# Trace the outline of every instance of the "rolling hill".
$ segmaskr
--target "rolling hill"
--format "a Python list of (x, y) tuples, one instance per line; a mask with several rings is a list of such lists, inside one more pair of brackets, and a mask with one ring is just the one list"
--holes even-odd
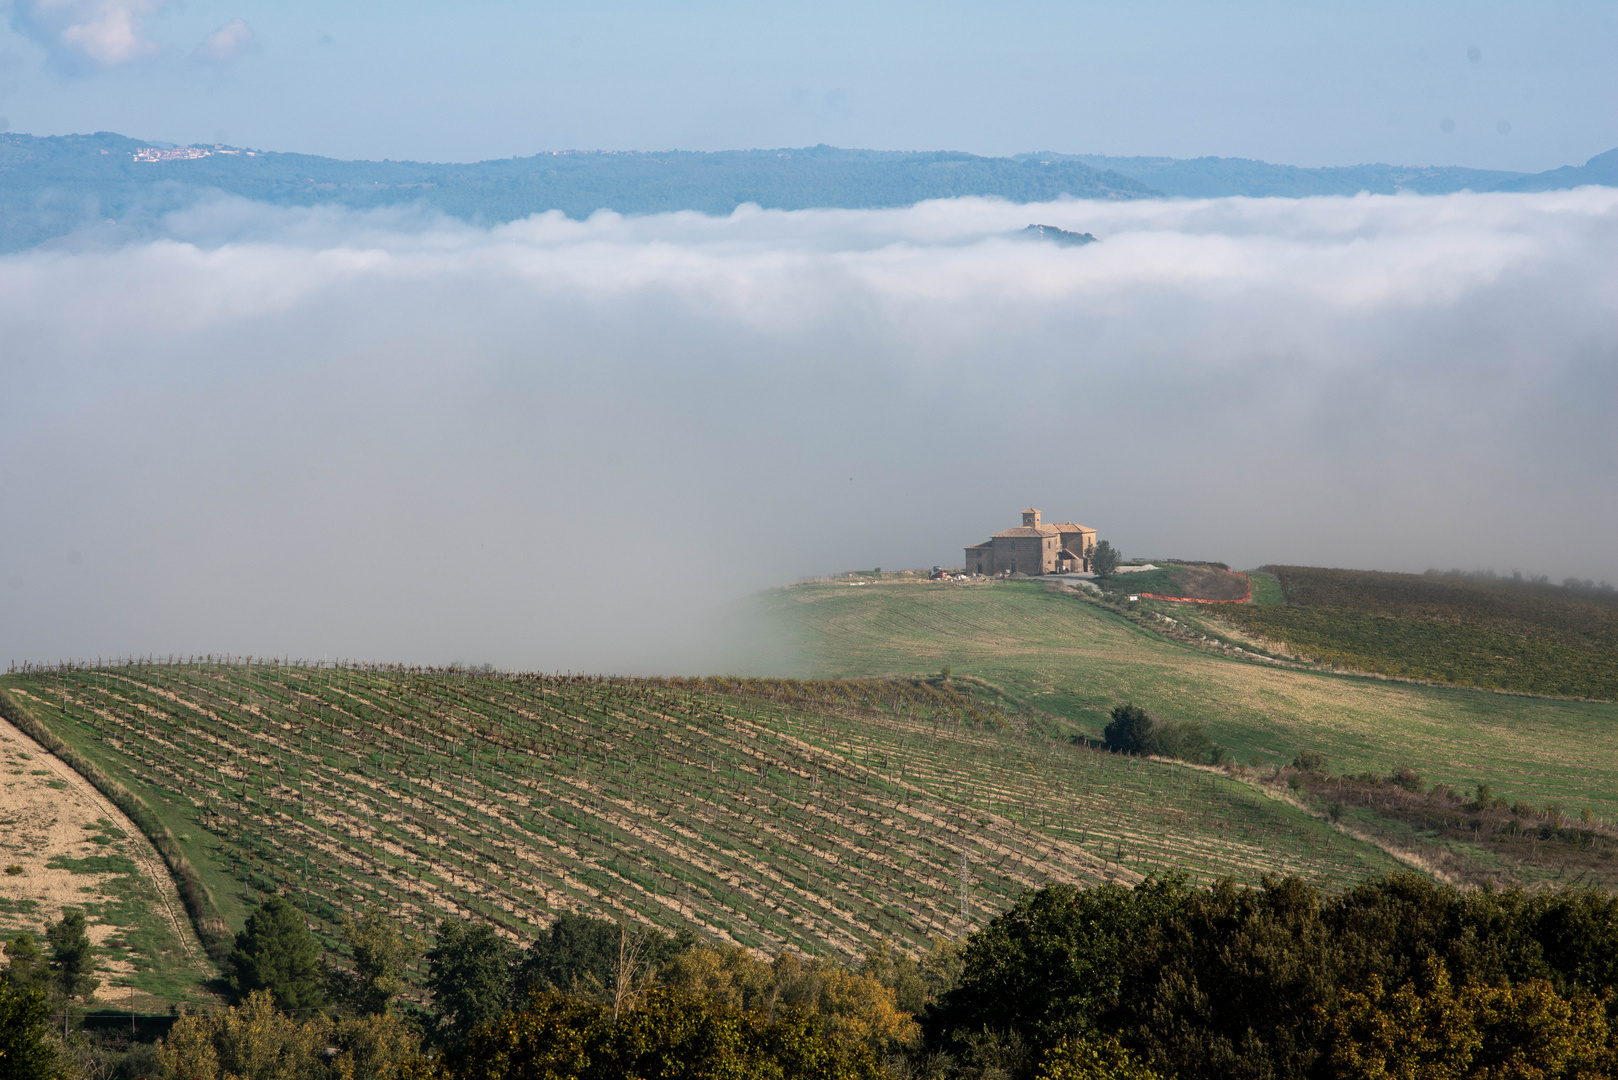
[(0, 677), (0, 708), (109, 790), (117, 787), (173, 866), (195, 923), (217, 958), (257, 897), (276, 890), (294, 896), (329, 939), (345, 913), (381, 909), (420, 927), (451, 913), (491, 921), (517, 939), (531, 938), (559, 911), (579, 911), (672, 929), (692, 926), (710, 941), (854, 957), (884, 938), (911, 949), (981, 924), (1027, 887), (1047, 882), (1135, 881), (1147, 873), (1181, 869), (1200, 880), (1291, 872), (1333, 888), (1395, 867), (1394, 859), (1282, 800), (1210, 771), (1099, 752), (1048, 736), (1035, 715), (1004, 709), (991, 689), (960, 680), (638, 680), (205, 661), (76, 666)]
[(1421, 575), (1280, 565), (1269, 569), (1282, 586), (1284, 605), (1221, 605), (1216, 617), (1322, 663), (1386, 675), (1534, 694), (1618, 700), (1618, 593), (1609, 588), (1573, 589), (1546, 583), (1430, 573)]
[(1512, 799), (1588, 808), (1607, 819), (1618, 815), (1618, 704), (1502, 694), (1477, 689), (1396, 682), (1245, 657), (1219, 643), (1212, 628), (1185, 633), (1153, 620), (1151, 612), (1170, 613), (1181, 623), (1205, 617), (1208, 606), (1149, 602), (1133, 609), (1037, 580), (984, 582), (954, 587), (894, 579), (858, 589), (820, 582), (770, 593), (764, 601), (772, 617), (792, 630), (813, 676), (876, 677), (941, 668), (982, 678), (1092, 736), (1098, 736), (1109, 708), (1130, 700), (1167, 720), (1199, 722), (1240, 761), (1268, 768), (1284, 766), (1305, 748), (1327, 754), (1334, 773), (1389, 772), (1404, 766), (1460, 790), (1484, 781)]

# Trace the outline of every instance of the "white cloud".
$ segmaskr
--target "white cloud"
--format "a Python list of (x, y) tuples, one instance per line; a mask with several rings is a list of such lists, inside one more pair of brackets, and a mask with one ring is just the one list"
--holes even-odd
[(199, 44), (195, 52), (197, 58), (207, 62), (221, 65), (231, 63), (247, 52), (255, 51), (259, 47), (256, 35), (243, 19), (235, 18), (221, 26)]
[[(1611, 540), (1618, 525), (1618, 190), (1542, 194), (1016, 205), (967, 199), (893, 210), (533, 218), (488, 231), (404, 211), (363, 214), (218, 202), (169, 218), (166, 238), (110, 250), (40, 251), (1, 259), (0, 546), (19, 585), (0, 584), (0, 659), (157, 650), (281, 652), (601, 669), (726, 665), (698, 651), (697, 613), (761, 585), (854, 566), (944, 564), (1027, 504), (1093, 525), (1129, 554), (1415, 569), (1455, 565), (1618, 579)], [(1031, 221), (1096, 233), (1104, 242), (1075, 250), (1008, 238)]]
[(11, 20), (14, 28), (44, 45), (59, 60), (76, 65), (87, 63), (98, 67), (113, 67), (154, 54), (159, 47), (145, 35), (143, 19), (169, 6), (171, 0), (16, 0), (11, 9)]

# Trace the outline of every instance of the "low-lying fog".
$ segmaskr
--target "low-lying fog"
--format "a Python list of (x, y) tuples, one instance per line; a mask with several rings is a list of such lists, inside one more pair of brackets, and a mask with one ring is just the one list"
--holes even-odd
[[(1095, 527), (1128, 555), (1421, 570), (1436, 565), (1618, 579), (1618, 189), (1544, 194), (1012, 205), (968, 198), (893, 211), (762, 212), (570, 221), (553, 214), (490, 230), (410, 215), (281, 210), (226, 201), (168, 219), (161, 239), (100, 236), (0, 260), (0, 660), (207, 651), (623, 671), (721, 669), (734, 663), (705, 633), (716, 612), (759, 588), (850, 568), (946, 565), (1030, 506)], [(1094, 233), (1103, 242), (1076, 249), (1013, 238), (1031, 221)]]

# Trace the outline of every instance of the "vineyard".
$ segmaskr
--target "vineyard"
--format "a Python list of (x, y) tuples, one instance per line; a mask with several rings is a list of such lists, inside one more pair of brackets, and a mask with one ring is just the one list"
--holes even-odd
[(1288, 650), (1331, 665), (1410, 678), (1543, 694), (1618, 700), (1618, 597), (1594, 593), (1576, 594), (1555, 586), (1524, 582), (1284, 566), (1273, 568), (1285, 592), (1287, 606), (1221, 607), (1220, 617), (1248, 632), (1285, 644)]
[(983, 923), (1029, 885), (1134, 880), (1153, 871), (1183, 870), (1200, 880), (1292, 872), (1333, 887), (1394, 866), (1384, 855), (1243, 784), (1203, 771), (1110, 755), (1034, 735), (1023, 719), (943, 680), (638, 680), (214, 661), (74, 666), (0, 678), (0, 703), (10, 718), (62, 740), (61, 753), (142, 801), (134, 814), (171, 862), (203, 939), (217, 956), (255, 898), (276, 890), (296, 897), (328, 937), (346, 912), (380, 909), (421, 928), (450, 913), (489, 921), (526, 940), (560, 911), (578, 911), (671, 929), (690, 926), (713, 941), (856, 957), (884, 937), (913, 948)]

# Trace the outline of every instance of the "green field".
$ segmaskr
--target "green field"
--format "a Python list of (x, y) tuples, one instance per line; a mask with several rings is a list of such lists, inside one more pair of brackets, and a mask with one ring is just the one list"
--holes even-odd
[(1594, 590), (1573, 590), (1541, 583), (1282, 566), (1272, 568), (1285, 595), (1286, 606), (1224, 606), (1218, 613), (1226, 621), (1324, 664), (1396, 676), (1548, 695), (1618, 700), (1618, 594)]
[[(987, 680), (1027, 703), (1097, 736), (1112, 705), (1129, 700), (1168, 720), (1197, 720), (1240, 761), (1284, 765), (1302, 748), (1325, 752), (1333, 773), (1388, 772), (1403, 765), (1460, 790), (1485, 781), (1506, 798), (1591, 808), (1608, 821), (1618, 815), (1618, 706), (1396, 682), (1257, 664), (1169, 638), (1075, 592), (1037, 581), (982, 582), (964, 586), (893, 581), (856, 589), (833, 584), (808, 584), (771, 592), (762, 600), (773, 618), (792, 629), (813, 675), (870, 676), (936, 671), (942, 666)], [(1163, 611), (1180, 613), (1194, 605), (1161, 605)]]
[[(134, 666), (6, 676), (0, 683), (9, 710), (23, 712), (140, 796), (175, 837), (231, 928), (265, 892), (295, 895), (329, 938), (344, 913), (380, 909), (423, 928), (449, 912), (491, 920), (528, 939), (560, 911), (576, 910), (671, 928), (693, 926), (711, 940), (854, 957), (884, 937), (912, 947), (980, 925), (1029, 885), (1134, 880), (1151, 871), (1183, 870), (1202, 880), (1289, 871), (1334, 887), (1395, 866), (1386, 855), (1249, 786), (1206, 771), (1107, 754), (1045, 737), (974, 690), (915, 679), (833, 683), (749, 680), (648, 681), (207, 663)], [(961, 919), (963, 862), (969, 912)]]

